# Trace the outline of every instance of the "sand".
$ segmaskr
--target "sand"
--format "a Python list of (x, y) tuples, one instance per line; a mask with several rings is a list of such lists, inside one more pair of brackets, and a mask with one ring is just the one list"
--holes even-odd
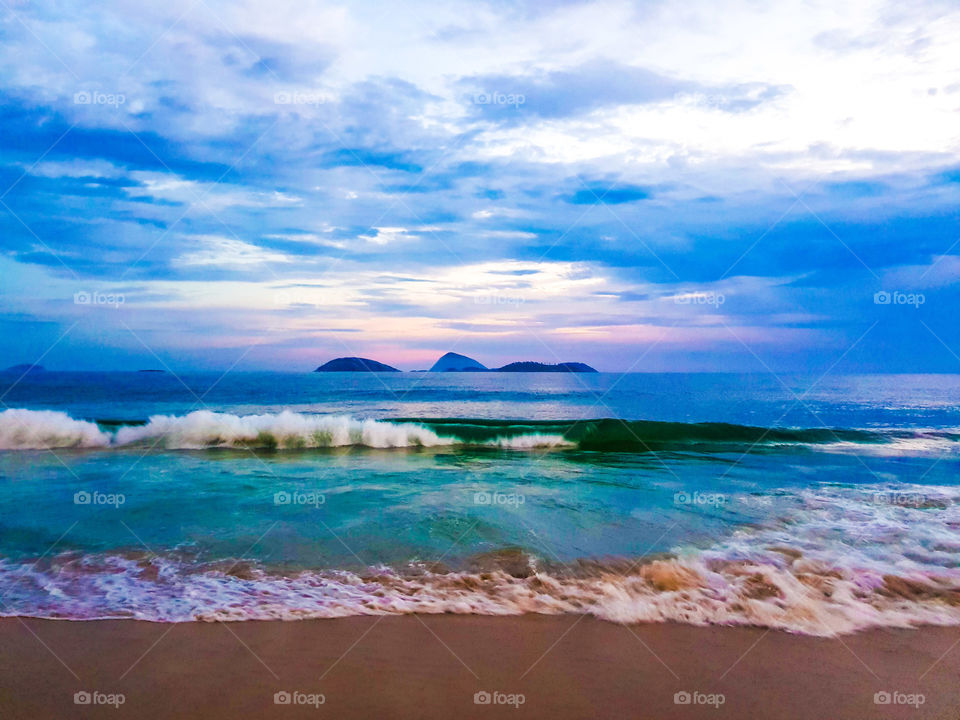
[[(29, 719), (78, 717), (135, 718), (498, 718), (803, 718), (813, 720), (852, 718), (960, 719), (960, 627), (870, 631), (830, 640), (756, 629), (658, 624), (623, 626), (579, 616), (482, 617), (446, 615), (367, 617), (291, 622), (157, 624), (130, 620), (74, 622), (7, 618), (0, 620), (0, 717)], [(75, 692), (99, 693), (90, 704), (74, 704)], [(290, 692), (291, 704), (274, 704), (277, 692)], [(477, 692), (491, 693), (489, 705), (474, 703)], [(875, 693), (890, 693), (891, 704), (876, 704)], [(689, 693), (690, 704), (675, 703), (675, 693)]]

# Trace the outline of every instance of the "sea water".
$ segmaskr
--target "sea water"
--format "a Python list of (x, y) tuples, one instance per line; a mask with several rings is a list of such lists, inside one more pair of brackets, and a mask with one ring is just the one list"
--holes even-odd
[(59, 618), (136, 618), (165, 622), (325, 617), (383, 613), (587, 613), (616, 622), (665, 621), (759, 625), (822, 636), (870, 627), (960, 623), (960, 376), (805, 376), (673, 374), (323, 373), (33, 373), (0, 376), (0, 614)]

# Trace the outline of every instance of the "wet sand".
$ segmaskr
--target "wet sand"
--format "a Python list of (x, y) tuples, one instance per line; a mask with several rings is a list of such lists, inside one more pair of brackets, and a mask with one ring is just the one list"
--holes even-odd
[[(271, 622), (159, 624), (135, 621), (79, 622), (0, 618), (0, 717), (24, 719), (80, 717), (133, 718), (494, 718), (498, 717), (573, 718), (802, 718), (812, 720), (851, 718), (959, 719), (960, 709), (960, 627), (870, 631), (835, 639), (822, 639), (756, 629), (658, 624), (623, 626), (578, 616), (481, 617), (444, 615), (367, 617), (293, 622)], [(74, 704), (77, 692), (102, 693), (90, 704)], [(275, 704), (277, 692), (290, 692), (291, 704)], [(475, 704), (475, 693), (490, 693), (491, 704)], [(890, 693), (891, 704), (876, 704), (875, 693)]]

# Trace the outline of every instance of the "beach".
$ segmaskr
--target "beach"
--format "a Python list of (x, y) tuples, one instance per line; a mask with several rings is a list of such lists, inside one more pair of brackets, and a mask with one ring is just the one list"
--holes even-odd
[[(153, 623), (129, 620), (72, 622), (14, 618), (0, 619), (1, 706), (3, 719), (80, 717), (143, 718), (329, 717), (344, 718), (716, 718), (838, 719), (897, 718), (956, 720), (960, 704), (960, 632), (957, 628), (880, 629), (832, 638), (816, 638), (754, 628), (652, 624), (620, 625), (577, 615), (507, 617), (407, 615), (282, 622), (202, 623)], [(77, 693), (88, 693), (89, 704), (75, 704)]]
[[(780, 421), (793, 396), (771, 379), (593, 375), (583, 382), (566, 374), (534, 379), (503, 374), (357, 376), (199, 373), (185, 378), (211, 407), (195, 411), (193, 394), (165, 374), (49, 372), (13, 386), (9, 400), (24, 406), (0, 413), (0, 720), (62, 718), (594, 718), (957, 719), (960, 708), (960, 485), (960, 378), (844, 378), (821, 396), (819, 409), (831, 429), (802, 414)], [(597, 392), (619, 417), (591, 415)], [(343, 387), (349, 381), (358, 398), (344, 408)]]

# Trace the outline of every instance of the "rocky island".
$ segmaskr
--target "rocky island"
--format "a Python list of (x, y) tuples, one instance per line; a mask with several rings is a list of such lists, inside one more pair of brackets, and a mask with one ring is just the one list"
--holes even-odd
[(399, 372), (398, 369), (371, 359), (355, 357), (343, 357), (334, 359), (316, 368), (315, 372)]
[[(529, 361), (512, 362), (499, 368), (489, 368), (472, 358), (458, 353), (448, 352), (438, 359), (428, 372), (487, 372), (510, 373), (597, 373), (598, 371), (590, 366), (580, 362), (566, 362), (551, 364)], [(396, 368), (371, 359), (355, 357), (344, 357), (334, 359), (316, 368), (315, 372), (401, 372)]]
[(429, 372), (483, 372), (488, 371), (488, 368), (472, 358), (453, 352), (449, 352), (444, 355), (430, 368)]
[(6, 368), (1, 372), (10, 373), (24, 373), (41, 372), (45, 371), (45, 367), (35, 364), (18, 364)]
[(501, 372), (505, 373), (520, 372), (530, 373), (535, 372), (561, 372), (596, 373), (597, 370), (588, 365), (578, 362), (565, 362), (557, 364), (547, 364), (538, 362), (524, 361), (510, 363), (499, 368), (488, 368), (472, 358), (456, 353), (448, 352), (439, 359), (430, 370), (430, 372)]
[(584, 373), (597, 373), (598, 371), (585, 363), (575, 362), (565, 362), (557, 364), (546, 364), (538, 362), (525, 361), (511, 363), (495, 370), (495, 372), (517, 372), (530, 373), (561, 372)]

